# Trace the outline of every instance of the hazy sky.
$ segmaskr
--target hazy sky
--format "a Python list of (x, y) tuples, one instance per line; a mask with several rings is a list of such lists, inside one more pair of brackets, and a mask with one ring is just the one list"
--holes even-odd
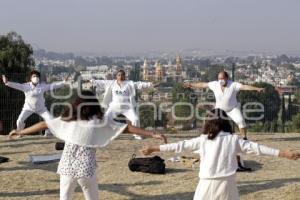
[(63, 52), (93, 52), (97, 53), (114, 52), (144, 52), (161, 50), (166, 51), (177, 51), (190, 48), (220, 50), (243, 50), (293, 52), (300, 52), (300, 0), (294, 0), (105, 0), (12, 0), (0, 0), (0, 35), (13, 30), (22, 35), (25, 40), (29, 42), (36, 48), (43, 48), (54, 51)]

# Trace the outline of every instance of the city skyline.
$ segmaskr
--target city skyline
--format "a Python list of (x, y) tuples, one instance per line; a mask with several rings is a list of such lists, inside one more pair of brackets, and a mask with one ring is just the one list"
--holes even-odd
[(129, 0), (125, 2), (116, 0), (106, 1), (89, 0), (84, 2), (67, 0), (61, 1), (42, 2), (35, 0), (22, 1), (12, 0), (2, 0), (0, 11), (1, 35), (13, 30), (22, 35), (23, 39), (28, 42), (36, 49), (42, 48), (48, 51), (62, 52), (89, 53), (98, 55), (121, 54), (130, 54), (158, 52), (178, 52), (194, 50), (207, 53), (212, 52), (251, 52), (282, 53), (300, 55), (300, 29), (298, 25), (300, 21), (300, 15), (297, 11), (300, 2), (293, 0), (283, 2), (278, 0), (252, 1), (242, 1), (235, 0), (223, 1), (219, 0), (161, 1), (156, 0), (152, 1)]

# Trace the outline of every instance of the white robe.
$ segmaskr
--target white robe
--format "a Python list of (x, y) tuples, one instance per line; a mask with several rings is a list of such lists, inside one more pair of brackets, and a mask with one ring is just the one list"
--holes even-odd
[(152, 86), (152, 82), (139, 82), (127, 81), (123, 81), (121, 85), (118, 84), (116, 80), (91, 80), (91, 83), (95, 86), (100, 89), (105, 89), (105, 91), (102, 103), (102, 107), (108, 107), (107, 112), (106, 110), (106, 115), (112, 118), (116, 118), (119, 114), (123, 114), (134, 126), (139, 126), (139, 118), (135, 110), (136, 101), (135, 100), (135, 89), (140, 89), (147, 88)]

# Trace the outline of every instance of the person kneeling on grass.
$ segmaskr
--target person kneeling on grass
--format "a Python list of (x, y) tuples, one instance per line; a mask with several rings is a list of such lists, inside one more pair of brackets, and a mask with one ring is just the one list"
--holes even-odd
[(163, 135), (158, 134), (135, 127), (129, 124), (122, 124), (114, 121), (106, 116), (103, 117), (102, 109), (94, 93), (90, 91), (82, 91), (82, 97), (77, 97), (75, 101), (72, 104), (71, 110), (67, 109), (60, 118), (48, 119), (44, 122), (41, 122), (23, 130), (14, 130), (8, 135), (12, 139), (18, 138), (21, 136), (27, 135), (49, 128), (54, 135), (60, 139), (66, 142), (61, 159), (58, 166), (58, 172), (60, 175), (60, 200), (70, 200), (78, 182), (82, 189), (86, 200), (98, 200), (98, 187), (96, 175), (96, 148), (106, 146), (109, 142), (115, 138), (121, 133), (127, 130), (128, 132), (139, 135), (163, 140), (166, 144), (167, 140)]
[(237, 155), (240, 153), (254, 153), (258, 155), (266, 155), (278, 157), (282, 157), (293, 160), (297, 160), (300, 156), (299, 152), (288, 150), (283, 151), (265, 146), (246, 140), (240, 139), (237, 134), (232, 134), (232, 131), (230, 123), (226, 114), (223, 110), (215, 109), (210, 112), (205, 121), (203, 133), (201, 136), (190, 140), (186, 140), (175, 143), (168, 144), (157, 146), (146, 147), (140, 151), (145, 155), (149, 155), (154, 152), (165, 151), (171, 151), (179, 153), (185, 150), (195, 151), (199, 152), (201, 158), (200, 167), (200, 180), (194, 195), (194, 200), (205, 200), (209, 199), (213, 200), (238, 200), (239, 196), (236, 181), (236, 171), (238, 167), (237, 162)]

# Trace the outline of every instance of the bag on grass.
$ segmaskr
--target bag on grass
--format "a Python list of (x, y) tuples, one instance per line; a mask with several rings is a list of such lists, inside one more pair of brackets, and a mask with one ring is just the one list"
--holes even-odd
[(128, 164), (129, 169), (134, 172), (140, 172), (158, 174), (164, 174), (165, 172), (165, 164), (163, 159), (158, 156), (142, 158), (136, 158), (136, 156), (134, 153)]
[(65, 142), (56, 142), (55, 147), (56, 150), (63, 150), (65, 145)]

